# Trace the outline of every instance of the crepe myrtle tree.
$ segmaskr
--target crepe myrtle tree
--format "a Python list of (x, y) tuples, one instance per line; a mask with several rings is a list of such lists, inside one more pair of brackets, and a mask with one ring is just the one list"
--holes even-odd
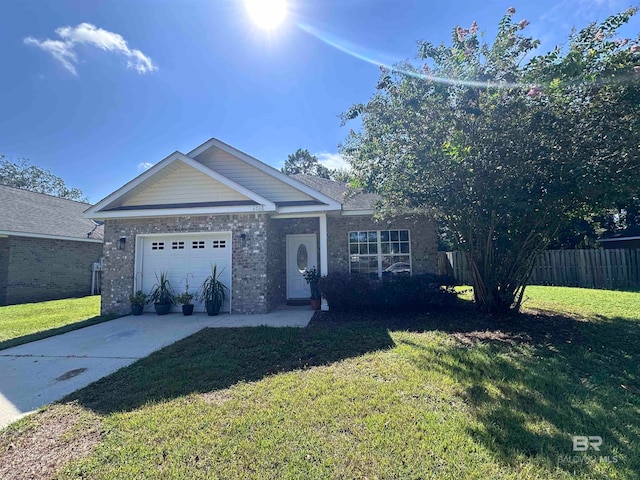
[(352, 186), (381, 194), (381, 215), (408, 209), (421, 209), (435, 214), (454, 237), (458, 247), (466, 253), (472, 273), (476, 306), (483, 311), (498, 314), (519, 310), (537, 254), (547, 246), (563, 223), (638, 194), (640, 127), (640, 39), (617, 38), (617, 30), (637, 12), (634, 8), (570, 34), (567, 46), (535, 57), (538, 41), (524, 35), (528, 20), (514, 21), (515, 9), (510, 8), (500, 21), (495, 41), (486, 44), (475, 22), (467, 29), (455, 27), (450, 45), (419, 42), (418, 61), (382, 69), (376, 92), (366, 104), (356, 104), (343, 114), (343, 124), (358, 116), (362, 128), (350, 132), (341, 149), (352, 166)]

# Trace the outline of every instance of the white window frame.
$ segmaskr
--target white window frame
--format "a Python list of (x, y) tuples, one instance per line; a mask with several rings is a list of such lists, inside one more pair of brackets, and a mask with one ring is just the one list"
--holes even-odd
[[(404, 228), (396, 228), (398, 229), (378, 230), (368, 229), (349, 231), (347, 234), (347, 243), (349, 267), (349, 272), (351, 273), (352, 264), (351, 257), (354, 255), (366, 257), (377, 257), (377, 270), (378, 278), (382, 278), (382, 260), (384, 256), (392, 255), (393, 256), (409, 256), (409, 262), (410, 274), (413, 274), (411, 238), (411, 230)], [(376, 232), (377, 240), (377, 253), (373, 254), (368, 253), (366, 254), (351, 254), (351, 243), (350, 238), (353, 233), (358, 234), (363, 232)], [(397, 241), (399, 242), (408, 244), (409, 249), (408, 253), (382, 253), (382, 232), (394, 232), (392, 231), (401, 232), (407, 231), (407, 241)], [(361, 241), (355, 244), (360, 245)]]

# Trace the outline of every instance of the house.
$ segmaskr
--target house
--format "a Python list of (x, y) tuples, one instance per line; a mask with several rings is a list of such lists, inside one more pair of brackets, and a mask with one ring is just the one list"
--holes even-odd
[[(317, 267), (323, 275), (336, 271), (365, 273), (376, 276), (398, 264), (407, 264), (412, 273), (435, 272), (437, 267), (436, 251), (437, 247), (435, 224), (432, 218), (414, 214), (377, 223), (373, 218), (375, 196), (362, 193), (346, 198), (346, 185), (329, 180), (300, 175), (290, 177), (254, 158), (216, 139), (211, 139), (187, 154), (175, 152), (89, 209), (85, 216), (105, 223), (105, 236), (102, 293), (102, 313), (127, 313), (129, 309), (128, 295), (139, 289), (149, 293), (161, 272), (166, 272), (175, 291), (196, 291), (215, 263), (222, 272), (222, 279), (232, 292), (223, 310), (239, 313), (265, 313), (282, 304), (309, 298), (309, 288), (301, 274), (306, 268)], [(202, 310), (202, 305), (196, 303), (196, 310)]]
[(6, 305), (41, 301), (87, 295), (91, 294), (92, 272), (93, 263), (98, 262), (103, 250), (103, 227), (90, 219), (85, 218), (84, 213), (89, 204), (6, 186), (0, 184), (0, 305)]

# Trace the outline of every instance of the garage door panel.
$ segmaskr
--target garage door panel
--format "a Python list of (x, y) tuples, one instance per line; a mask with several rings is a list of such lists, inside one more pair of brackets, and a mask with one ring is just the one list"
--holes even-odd
[[(211, 274), (212, 266), (216, 264), (221, 281), (230, 289), (231, 283), (231, 249), (230, 234), (218, 234), (203, 234), (159, 237), (148, 237), (143, 239), (142, 278), (142, 287), (144, 292), (148, 293), (157, 281), (156, 276), (163, 272), (167, 272), (170, 283), (176, 293), (183, 293), (188, 280), (190, 293), (197, 294), (205, 278)], [(195, 298), (195, 311), (204, 311), (204, 305)], [(223, 307), (223, 311), (230, 311), (230, 302), (228, 298)], [(181, 307), (177, 306), (173, 311), (179, 311)], [(153, 305), (148, 310), (153, 311)]]

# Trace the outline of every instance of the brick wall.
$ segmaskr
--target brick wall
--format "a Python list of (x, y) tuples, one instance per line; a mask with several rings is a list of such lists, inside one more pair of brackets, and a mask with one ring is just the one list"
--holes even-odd
[(9, 237), (0, 241), (0, 304), (16, 304), (90, 295), (92, 264), (97, 262), (102, 254), (102, 244), (86, 242), (18, 237)]
[(10, 251), (9, 246), (9, 238), (0, 238), (0, 306), (6, 304), (6, 295), (7, 277), (9, 261), (9, 255)]
[(344, 216), (327, 218), (328, 240), (328, 264), (330, 272), (349, 272), (348, 237), (348, 231), (371, 230), (410, 229), (412, 266), (414, 274), (425, 273), (437, 273), (437, 235), (435, 221), (431, 218), (420, 215), (410, 215), (377, 222), (370, 216)]
[[(135, 235), (148, 234), (187, 232), (232, 232), (232, 313), (267, 313), (267, 232), (268, 222), (265, 214), (241, 214), (236, 215), (202, 216), (182, 216), (158, 218), (107, 220), (105, 224), (104, 264), (102, 288), (102, 313), (127, 314), (130, 310), (128, 298), (134, 287)], [(118, 239), (123, 236), (127, 238), (124, 250), (117, 250)], [(246, 235), (244, 242), (239, 238), (242, 234)]]

